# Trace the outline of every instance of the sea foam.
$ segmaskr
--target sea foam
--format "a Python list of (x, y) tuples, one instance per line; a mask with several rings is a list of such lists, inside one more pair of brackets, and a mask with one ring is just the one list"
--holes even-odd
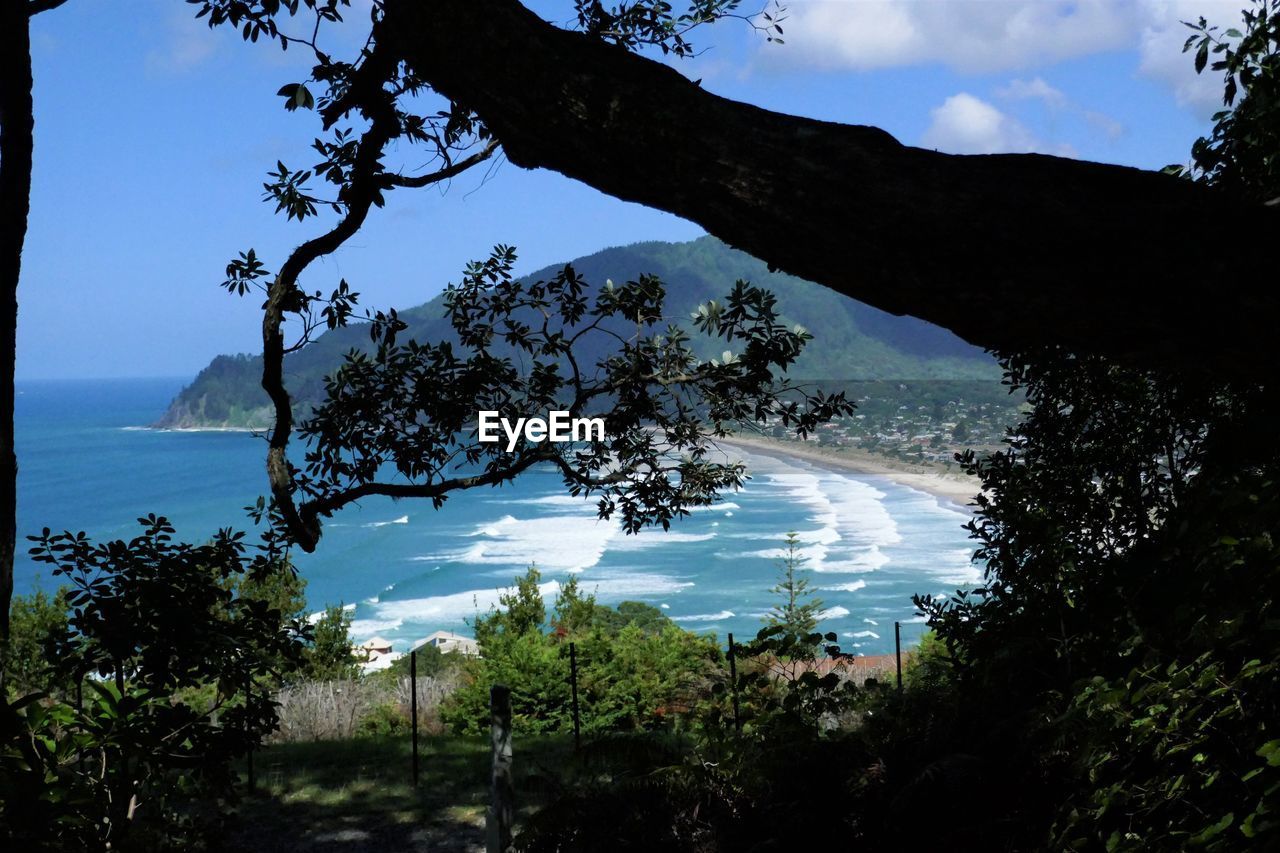
[(674, 621), (683, 622), (700, 622), (707, 623), (716, 622), (735, 617), (734, 611), (723, 610), (713, 614), (699, 614), (671, 617)]
[(832, 591), (854, 592), (866, 588), (867, 582), (861, 579), (847, 583), (820, 587), (821, 590)]
[(376, 521), (363, 524), (362, 526), (366, 528), (378, 528), (391, 525), (409, 524), (409, 519), (408, 515), (399, 516), (401, 517), (386, 521)]

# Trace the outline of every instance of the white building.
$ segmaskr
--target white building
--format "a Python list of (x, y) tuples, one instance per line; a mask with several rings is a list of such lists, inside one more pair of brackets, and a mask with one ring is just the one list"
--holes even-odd
[(376, 636), (353, 648), (353, 655), (360, 659), (362, 671), (366, 673), (386, 669), (396, 660), (402, 657), (402, 653), (393, 651), (393, 643), (380, 637)]
[(428, 645), (435, 646), (442, 653), (456, 652), (466, 656), (480, 657), (480, 646), (474, 639), (451, 632), (445, 631), (437, 631), (414, 644), (414, 650)]

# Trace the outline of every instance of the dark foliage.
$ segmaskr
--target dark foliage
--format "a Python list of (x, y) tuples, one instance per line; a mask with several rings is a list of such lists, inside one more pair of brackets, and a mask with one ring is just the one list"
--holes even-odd
[(280, 568), (278, 543), (270, 534), (251, 550), (240, 533), (223, 530), (208, 544), (199, 546), (173, 542), (174, 530), (163, 517), (140, 518), (144, 532), (133, 540), (94, 544), (83, 534), (43, 532), (30, 553), (69, 583), (70, 621), (54, 644), (52, 683), (67, 685), (66, 693), (29, 693), (0, 708), (0, 836), (19, 849), (152, 849), (203, 844), (219, 816), (219, 803), (233, 795), (233, 760), (255, 747), (276, 722), (268, 691), (254, 682), (273, 683), (301, 654), (303, 629), (262, 596), (237, 594), (240, 579), (263, 587)]

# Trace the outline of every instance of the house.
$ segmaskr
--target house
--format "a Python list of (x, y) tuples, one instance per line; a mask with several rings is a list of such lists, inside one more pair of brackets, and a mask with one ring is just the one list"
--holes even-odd
[(364, 656), (372, 657), (385, 655), (392, 653), (393, 643), (378, 636), (374, 636), (355, 648)]
[(380, 637), (376, 636), (353, 648), (352, 652), (361, 662), (361, 668), (363, 672), (372, 672), (388, 668), (397, 659), (403, 655), (393, 651), (393, 643)]
[(414, 644), (414, 650), (428, 645), (435, 646), (442, 653), (456, 652), (465, 656), (480, 657), (480, 646), (474, 639), (451, 632), (445, 631), (437, 631)]

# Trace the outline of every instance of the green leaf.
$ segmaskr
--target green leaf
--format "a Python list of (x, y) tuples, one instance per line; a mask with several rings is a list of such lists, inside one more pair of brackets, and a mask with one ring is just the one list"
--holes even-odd
[(1190, 839), (1190, 843), (1194, 845), (1204, 844), (1230, 827), (1234, 821), (1234, 812), (1229, 812), (1218, 821)]

